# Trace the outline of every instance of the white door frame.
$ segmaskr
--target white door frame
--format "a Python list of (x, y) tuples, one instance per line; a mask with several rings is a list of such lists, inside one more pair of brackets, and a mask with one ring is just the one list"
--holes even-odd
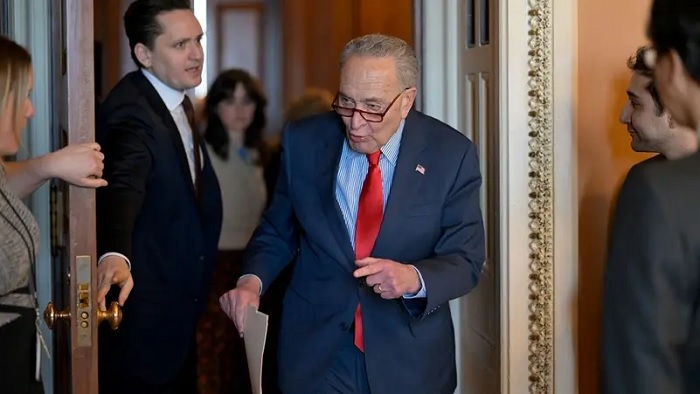
[[(578, 222), (576, 132), (575, 128), (577, 29), (577, 0), (546, 0), (516, 1), (498, 0), (499, 97), (500, 183), (500, 251), (501, 393), (577, 393), (577, 354)], [(463, 0), (422, 1), (423, 111), (459, 129), (459, 114), (464, 108), (464, 98), (460, 96), (460, 24), (465, 20), (459, 11)], [(452, 307), (457, 342), (457, 360), (461, 360), (459, 307)], [(458, 373), (457, 393), (461, 393), (462, 373)]]

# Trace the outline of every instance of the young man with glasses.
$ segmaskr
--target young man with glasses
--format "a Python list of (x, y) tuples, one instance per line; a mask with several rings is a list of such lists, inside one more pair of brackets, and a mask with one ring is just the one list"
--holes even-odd
[[(634, 167), (628, 174), (622, 187), (613, 221), (604, 282), (602, 353), (602, 394), (628, 393), (641, 394), (700, 393), (700, 258), (700, 154), (696, 153), (674, 160), (659, 160)], [(646, 66), (653, 71), (653, 79), (661, 102), (675, 122), (697, 132), (700, 121), (700, 3), (696, 0), (655, 0), (652, 5), (648, 34), (653, 46), (644, 56)]]
[(414, 51), (401, 39), (377, 34), (356, 38), (346, 45), (340, 60), (341, 71), (339, 91), (333, 104), (335, 112), (290, 124), (284, 132), (282, 168), (273, 199), (247, 249), (244, 270), (236, 288), (221, 297), (222, 307), (243, 334), (247, 307), (258, 307), (259, 297), (287, 264), (296, 262), (284, 305), (278, 355), (281, 388), (284, 393), (424, 393), (445, 394), (454, 392), (456, 380), (454, 332), (448, 302), (471, 291), (476, 286), (485, 258), (484, 232), (479, 201), (481, 178), (475, 146), (462, 133), (413, 109), (419, 65)]

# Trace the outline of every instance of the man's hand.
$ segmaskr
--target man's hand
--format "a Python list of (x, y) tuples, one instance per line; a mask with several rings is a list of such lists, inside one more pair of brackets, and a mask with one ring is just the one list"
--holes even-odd
[(222, 309), (226, 314), (234, 323), (238, 330), (242, 338), (245, 325), (245, 318), (248, 307), (251, 306), (257, 310), (259, 306), (261, 285), (259, 279), (253, 276), (247, 276), (239, 279), (236, 288), (229, 291), (219, 298), (220, 305)]
[(417, 272), (412, 266), (385, 259), (380, 259), (369, 257), (356, 261), (358, 268), (353, 274), (355, 278), (365, 277), (366, 285), (373, 287), (374, 291), (385, 299), (394, 299), (399, 298), (407, 294), (414, 294), (419, 292), (421, 287), (420, 280)]
[(95, 143), (69, 145), (57, 151), (50, 153), (43, 157), (43, 161), (44, 173), (51, 177), (59, 178), (75, 186), (90, 188), (95, 188), (102, 187), (107, 185), (107, 181), (101, 178), (103, 174), (104, 164), (103, 165), (104, 154), (100, 152), (100, 145)]
[(134, 283), (127, 263), (122, 257), (116, 256), (108, 256), (102, 262), (98, 268), (98, 287), (97, 300), (99, 307), (102, 311), (106, 311), (106, 303), (105, 298), (110, 289), (113, 284), (118, 284), (121, 289), (118, 298), (118, 303), (123, 306), (127, 299), (134, 285)]

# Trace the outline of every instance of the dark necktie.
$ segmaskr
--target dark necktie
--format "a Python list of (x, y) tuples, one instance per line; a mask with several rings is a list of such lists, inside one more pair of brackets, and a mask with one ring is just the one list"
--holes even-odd
[[(380, 229), (383, 217), (383, 202), (382, 179), (381, 171), (379, 167), (379, 163), (381, 151), (378, 151), (367, 156), (369, 163), (368, 172), (364, 181), (359, 201), (358, 212), (355, 233), (355, 258), (359, 260), (370, 256)], [(363, 323), (360, 303), (358, 305), (355, 312), (355, 321), (354, 344), (360, 351), (364, 352)]]
[(194, 157), (194, 173), (195, 175), (194, 184), (197, 200), (199, 200), (201, 196), (201, 160), (199, 138), (195, 122), (194, 109), (190, 99), (185, 95), (182, 105), (188, 121), (192, 134)]

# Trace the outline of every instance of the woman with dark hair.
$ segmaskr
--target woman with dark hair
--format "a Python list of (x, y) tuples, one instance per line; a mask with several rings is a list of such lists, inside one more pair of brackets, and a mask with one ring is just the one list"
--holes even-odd
[(250, 392), (249, 380), (243, 342), (232, 323), (220, 309), (218, 298), (235, 285), (240, 273), (244, 249), (259, 221), (267, 200), (267, 194), (262, 168), (266, 158), (263, 133), (266, 122), (265, 112), (267, 100), (257, 80), (244, 70), (232, 69), (220, 74), (213, 83), (204, 104), (206, 126), (204, 136), (210, 153), (212, 164), (221, 186), (223, 205), (223, 221), (219, 247), (219, 256), (213, 277), (207, 309), (201, 318), (198, 329), (199, 369), (199, 392), (203, 394), (214, 393), (243, 393)]
[(255, 156), (256, 164), (260, 164), (264, 147), (263, 131), (266, 125), (266, 111), (267, 100), (261, 86), (247, 71), (240, 69), (231, 69), (220, 74), (212, 85), (205, 102), (206, 127), (205, 132), (205, 139), (212, 151), (225, 162), (229, 157), (231, 147), (237, 147), (236, 154), (244, 154), (247, 149)]

